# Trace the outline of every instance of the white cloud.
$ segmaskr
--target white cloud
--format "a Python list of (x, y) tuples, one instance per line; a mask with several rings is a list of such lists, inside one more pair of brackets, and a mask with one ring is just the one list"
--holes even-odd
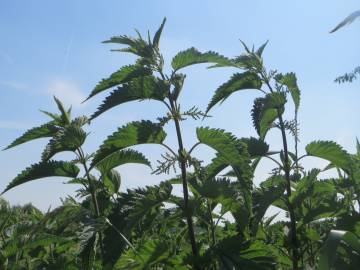
[(79, 87), (73, 82), (67, 80), (61, 79), (53, 79), (49, 84), (46, 91), (47, 94), (55, 95), (58, 98), (68, 106), (72, 105), (72, 106), (76, 107), (80, 106), (82, 101), (84, 101), (86, 97)]

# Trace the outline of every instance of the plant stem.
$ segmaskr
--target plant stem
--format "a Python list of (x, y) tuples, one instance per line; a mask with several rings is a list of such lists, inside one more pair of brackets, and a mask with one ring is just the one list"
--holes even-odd
[[(286, 186), (286, 190), (287, 204), (290, 220), (290, 232), (292, 248), (292, 258), (293, 270), (299, 270), (299, 257), (298, 246), (296, 226), (296, 221), (294, 208), (289, 199), (291, 195), (290, 164), (289, 163), (288, 147), (285, 127), (284, 123), (280, 109), (277, 109), (277, 111), (280, 127), (282, 138), (283, 147), (284, 153), (284, 160), (283, 169), (285, 174)], [(271, 86), (268, 78), (264, 72), (261, 72), (261, 75), (265, 83), (269, 89), (272, 94), (274, 92), (272, 86)]]
[[(84, 153), (81, 147), (79, 147), (78, 150), (78, 154), (80, 158), (82, 164), (84, 168), (86, 177), (87, 177), (89, 190), (90, 192), (94, 207), (95, 211), (96, 217), (100, 217), (100, 210), (96, 195), (96, 191), (91, 181), (89, 170), (87, 166), (87, 165)], [(102, 257), (104, 258), (104, 251), (102, 234), (100, 231), (99, 234), (100, 249)]]
[[(189, 207), (188, 202), (189, 200), (188, 187), (186, 169), (186, 158), (184, 155), (184, 150), (182, 137), (180, 125), (179, 120), (177, 116), (177, 109), (175, 103), (170, 96), (169, 99), (175, 125), (179, 149), (178, 149), (181, 172), (183, 190), (184, 204), (184, 208), (188, 229), (189, 236), (193, 255), (196, 259), (198, 256), (198, 251), (195, 238), (194, 229), (192, 218), (189, 211)], [(195, 269), (201, 269), (199, 266), (195, 265)]]

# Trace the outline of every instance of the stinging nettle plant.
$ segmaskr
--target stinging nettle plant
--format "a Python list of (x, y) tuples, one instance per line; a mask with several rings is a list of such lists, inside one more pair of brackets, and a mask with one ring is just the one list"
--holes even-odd
[[(305, 155), (298, 156), (300, 91), (295, 73), (282, 74), (275, 70), (266, 70), (262, 56), (267, 42), (256, 50), (243, 44), (245, 52), (239, 56), (231, 59), (211, 51), (203, 53), (194, 48), (181, 51), (172, 58), (170, 73), (164, 71), (165, 60), (160, 51), (160, 39), (165, 23), (165, 18), (154, 36), (143, 38), (137, 30), (137, 37), (115, 36), (104, 42), (126, 46), (115, 51), (134, 54), (137, 58), (134, 64), (124, 66), (96, 85), (86, 100), (110, 90), (110, 94), (90, 117), (71, 118), (71, 109), (66, 109), (59, 99), (55, 98), (59, 114), (42, 111), (52, 119), (43, 125), (31, 129), (13, 142), (6, 149), (40, 138), (49, 138), (40, 162), (27, 168), (8, 184), (4, 192), (29, 181), (52, 176), (70, 178), (67, 183), (79, 185), (75, 199), (69, 196), (61, 206), (44, 214), (31, 206), (13, 209), (0, 200), (0, 269), (202, 269), (206, 270), (225, 269), (331, 269), (357, 269), (360, 256), (359, 248), (360, 216), (358, 207), (360, 200), (360, 146), (357, 142), (357, 154), (351, 155), (333, 141), (313, 141), (305, 147)], [(197, 142), (187, 150), (183, 137), (182, 122), (189, 118), (197, 120), (206, 118), (215, 105), (223, 102), (235, 92), (248, 89), (256, 89), (260, 96), (254, 100), (251, 116), (258, 138), (239, 138), (221, 129), (202, 127), (196, 129)], [(155, 121), (143, 120), (126, 123), (105, 139), (95, 152), (86, 154), (83, 149), (88, 134), (84, 127), (107, 111), (126, 102), (152, 100), (161, 103), (167, 111)], [(195, 106), (185, 107), (180, 101), (185, 79), (184, 69), (189, 66), (208, 62), (211, 68), (229, 67), (238, 70), (228, 81), (218, 87), (204, 112)], [(162, 159), (153, 170), (153, 174), (168, 174), (175, 171), (175, 177), (153, 186), (120, 191), (121, 179), (116, 167), (129, 163), (152, 166), (143, 154), (130, 148), (141, 144), (155, 144), (165, 149)], [(271, 160), (275, 165), (269, 176), (256, 187), (253, 183), (254, 173), (261, 159)], [(309, 155), (330, 161), (326, 168), (306, 171), (300, 162)], [(206, 165), (192, 154), (201, 143), (215, 150), (215, 157)], [(282, 148), (271, 152), (266, 139), (270, 130), (278, 130)], [(276, 214), (267, 218), (266, 211), (272, 205), (286, 212), (287, 219), (276, 220)], [(173, 146), (166, 143), (166, 129), (175, 129), (177, 144)], [(56, 154), (67, 151), (73, 154), (74, 159), (70, 161), (55, 161)], [(338, 173), (336, 177), (323, 179), (320, 172), (333, 169)], [(172, 193), (173, 185), (182, 185), (182, 197)], [(293, 118), (285, 120), (285, 109), (293, 108)], [(233, 218), (225, 218), (229, 212)], [(293, 105), (286, 103), (291, 98)]]

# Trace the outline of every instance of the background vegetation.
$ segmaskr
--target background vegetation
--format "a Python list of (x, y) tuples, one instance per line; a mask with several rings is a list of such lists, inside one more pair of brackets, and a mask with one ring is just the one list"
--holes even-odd
[[(164, 59), (159, 46), (165, 20), (153, 36), (136, 33), (135, 37), (125, 35), (113, 37), (104, 42), (123, 45), (113, 50), (136, 55), (134, 64), (121, 67), (94, 87), (86, 101), (103, 92), (109, 93), (97, 110), (89, 116), (72, 116), (70, 108), (66, 108), (58, 98), (54, 98), (58, 112), (41, 111), (49, 117), (49, 121), (40, 126), (32, 128), (11, 143), (6, 149), (13, 148), (36, 139), (47, 138), (48, 142), (41, 156), (41, 161), (25, 169), (6, 186), (4, 192), (31, 181), (47, 177), (65, 177), (67, 182), (78, 186), (76, 197), (65, 198), (61, 206), (43, 213), (31, 205), (12, 207), (2, 199), (0, 210), (1, 219), (0, 262), (3, 269), (331, 269), (356, 269), (360, 262), (359, 219), (360, 188), (359, 183), (360, 143), (351, 154), (334, 141), (316, 140), (306, 145), (304, 155), (298, 155), (299, 127), (298, 113), (301, 108), (301, 94), (295, 72), (284, 73), (266, 66), (263, 59), (267, 43), (255, 48), (242, 43), (243, 49), (239, 56), (230, 58), (212, 51), (201, 52), (193, 47), (178, 53), (170, 59)], [(204, 126), (202, 120), (210, 116), (213, 107), (224, 102), (237, 91), (254, 90), (259, 94), (252, 102), (251, 118), (257, 137), (239, 138), (225, 130)], [(86, 153), (83, 147), (91, 133), (91, 125), (104, 113), (127, 102), (156, 100), (159, 110), (157, 121), (143, 120), (132, 121), (118, 128), (92, 153)], [(206, 108), (198, 108), (196, 104), (182, 104), (181, 95), (186, 90), (184, 68), (207, 62), (209, 68), (223, 69), (230, 68), (235, 73), (216, 89)], [(170, 178), (155, 185), (121, 191), (121, 177), (117, 167), (129, 163), (135, 163), (150, 167), (155, 175), (168, 174)], [(133, 146), (153, 144), (164, 150), (157, 164), (151, 164), (144, 154), (136, 150)], [(199, 121), (192, 147), (185, 148), (182, 124), (190, 120)], [(267, 158), (274, 164), (268, 176), (257, 187), (253, 181), (259, 162)], [(307, 170), (302, 164), (308, 157), (319, 158), (329, 161), (326, 167)], [(209, 163), (194, 155), (201, 145), (211, 148), (216, 154)], [(280, 138), (281, 144), (273, 146), (266, 136), (270, 130)], [(275, 207), (285, 214), (285, 218), (265, 214), (270, 207)], [(342, 82), (355, 80), (356, 70), (353, 77), (346, 75), (336, 80)], [(59, 160), (58, 154), (69, 151), (72, 156), (65, 160)], [(176, 140), (167, 139), (167, 130), (175, 130)], [(168, 71), (163, 68), (166, 61), (170, 61), (172, 69)], [(334, 171), (331, 177), (323, 177), (323, 171)]]

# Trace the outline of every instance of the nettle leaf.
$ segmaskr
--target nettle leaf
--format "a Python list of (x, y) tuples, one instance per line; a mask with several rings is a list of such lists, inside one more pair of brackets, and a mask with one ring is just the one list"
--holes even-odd
[(247, 145), (247, 149), (251, 158), (255, 158), (264, 156), (268, 153), (269, 149), (269, 145), (263, 141), (263, 140), (252, 137), (248, 138), (242, 138), (241, 141), (245, 143)]
[(332, 141), (315, 141), (308, 144), (305, 148), (307, 155), (322, 158), (329, 161), (334, 165), (348, 172), (351, 168), (351, 155), (344, 150), (341, 146), (336, 143)]
[(177, 100), (183, 87), (184, 81), (187, 75), (179, 73), (174, 75), (172, 79), (172, 83), (173, 81), (174, 88), (171, 94), (173, 99), (176, 100)]
[(103, 102), (99, 107), (97, 111), (91, 116), (91, 120), (95, 118), (106, 111), (114, 107), (122, 104), (127, 102), (139, 100), (151, 99), (159, 101), (163, 101), (167, 94), (169, 89), (167, 85), (162, 81), (153, 76), (148, 76), (144, 77), (136, 78), (130, 82), (119, 87), (110, 94)]
[(145, 156), (141, 153), (137, 151), (130, 149), (126, 149), (128, 150), (124, 150), (116, 152), (108, 156), (104, 159), (99, 162), (96, 166), (98, 170), (104, 174), (117, 167), (124, 164), (133, 163), (143, 164), (148, 166), (151, 167), (149, 160), (145, 158)]
[(204, 257), (205, 257), (206, 262), (216, 260), (220, 263), (220, 269), (234, 269), (243, 270), (248, 269), (257, 270), (276, 269), (275, 258), (268, 246), (264, 244), (259, 241), (251, 241), (245, 242), (241, 237), (237, 236), (233, 236), (222, 239), (214, 246), (207, 250)]
[(229, 166), (230, 166), (229, 161), (225, 157), (218, 153), (216, 153), (216, 157), (213, 159), (212, 160), (210, 164), (205, 167), (206, 176), (209, 180), (210, 179), (216, 176), (223, 170)]
[(228, 164), (232, 167), (244, 189), (247, 190), (251, 189), (252, 170), (250, 164), (250, 158), (245, 145), (238, 140), (232, 134), (220, 129), (211, 129), (207, 127), (202, 127), (196, 129), (197, 137), (199, 142), (207, 145), (217, 151), (221, 156), (227, 160)]
[(105, 43), (113, 43), (125, 45), (126, 45), (130, 46), (125, 48), (119, 49), (115, 49), (111, 51), (115, 51), (126, 52), (131, 53), (141, 57), (150, 59), (153, 55), (153, 49), (150, 43), (149, 45), (141, 36), (138, 32), (138, 38), (135, 38), (124, 35), (112, 37), (108, 40), (102, 42)]
[(161, 25), (155, 34), (153, 40), (152, 44), (153, 46), (154, 47), (158, 49), (159, 47), (159, 43), (160, 39), (164, 26), (166, 22), (166, 18), (164, 18)]
[(102, 174), (104, 184), (110, 192), (112, 194), (119, 192), (119, 191), (121, 184), (121, 175), (115, 170), (111, 170), (104, 174)]
[(213, 174), (217, 174), (217, 169), (225, 168), (227, 164), (219, 164), (222, 162), (226, 161), (228, 165), (230, 165), (234, 171), (239, 182), (242, 188), (241, 192), (242, 192), (245, 202), (246, 209), (251, 210), (251, 196), (250, 191), (252, 188), (252, 183), (253, 171), (250, 165), (250, 158), (246, 148), (246, 145), (235, 138), (232, 134), (228, 133), (223, 130), (219, 129), (212, 129), (205, 127), (207, 128), (197, 128), (196, 132), (199, 142), (207, 145), (215, 150), (220, 154), (219, 157), (220, 158), (218, 166), (213, 168), (214, 169)]
[(131, 196), (128, 200), (129, 206), (131, 207), (131, 211), (127, 218), (128, 226), (132, 227), (138, 225), (147, 215), (151, 215), (157, 212), (159, 207), (163, 206), (164, 202), (168, 201), (170, 197), (173, 188), (171, 184), (167, 182), (163, 182), (159, 185), (153, 186), (147, 186), (144, 188), (138, 188), (134, 190), (128, 190), (128, 194), (123, 194), (124, 197)]
[(70, 125), (59, 130), (50, 141), (46, 147), (42, 154), (42, 160), (46, 161), (53, 157), (56, 154), (65, 151), (74, 151), (82, 145), (85, 141), (87, 135), (85, 131), (80, 127), (76, 125)]
[(286, 86), (288, 89), (291, 95), (294, 102), (295, 107), (296, 111), (297, 111), (300, 105), (300, 92), (299, 88), (297, 84), (297, 79), (295, 73), (289, 73), (285, 74), (277, 74), (275, 78), (276, 81), (281, 84)]
[(133, 249), (129, 249), (126, 253), (122, 255), (116, 263), (113, 269), (120, 270), (135, 270), (152, 269), (152, 267), (158, 264), (165, 263), (171, 256), (171, 246), (166, 241), (162, 240), (149, 240), (139, 246), (135, 252)]
[(45, 124), (38, 127), (35, 127), (27, 131), (21, 136), (15, 140), (8, 146), (3, 150), (6, 150), (16, 146), (36, 139), (43, 138), (52, 137), (58, 130), (58, 129), (54, 124), (54, 122), (49, 122)]
[(267, 41), (257, 49), (256, 53), (260, 58), (262, 56), (263, 52), (266, 47), (268, 43), (268, 41)]
[(286, 102), (286, 95), (282, 92), (275, 92), (267, 94), (264, 98), (258, 98), (254, 100), (253, 108), (251, 113), (254, 126), (259, 135), (261, 139), (264, 139), (269, 129), (273, 126), (273, 122), (278, 118), (279, 112), (282, 113), (284, 112), (284, 106)]
[(166, 137), (166, 133), (159, 124), (153, 123), (150, 121), (138, 121), (136, 122), (132, 122), (120, 128), (105, 140), (96, 153), (93, 159), (91, 167), (93, 167), (101, 161), (112, 154), (118, 151), (126, 148), (132, 146), (142, 144), (159, 144), (163, 142)]
[(216, 90), (214, 95), (207, 108), (206, 113), (215, 105), (220, 102), (221, 103), (223, 102), (233, 93), (240, 90), (253, 89), (257, 90), (261, 88), (262, 82), (258, 75), (254, 73), (250, 72), (246, 72), (242, 73), (237, 73), (232, 76), (229, 81), (223, 84)]
[(70, 124), (71, 120), (71, 108), (68, 110), (66, 110), (63, 104), (58, 98), (54, 96), (55, 97), (53, 97), (57, 105), (59, 110), (61, 113), (61, 117), (63, 124)]
[(325, 270), (332, 269), (337, 257), (337, 249), (342, 243), (346, 243), (349, 247), (354, 253), (360, 254), (360, 241), (355, 234), (351, 233), (353, 232), (335, 230), (331, 230), (329, 234), (328, 238), (324, 244), (320, 252), (320, 259), (318, 267), (319, 270)]
[(255, 236), (260, 222), (263, 218), (267, 210), (271, 205), (275, 201), (279, 199), (283, 194), (285, 190), (285, 180), (282, 176), (278, 175), (277, 176), (273, 176), (269, 178), (265, 181), (260, 184), (260, 187), (255, 189), (252, 194), (253, 204), (253, 210), (254, 216), (253, 214), (251, 225), (252, 223), (252, 232)]
[(6, 188), (2, 193), (3, 193), (17, 186), (33, 180), (36, 180), (41, 178), (57, 176), (62, 177), (66, 177), (75, 178), (79, 172), (79, 168), (72, 163), (68, 162), (60, 161), (48, 161), (35, 164), (29, 167), (23, 171), (15, 178), (10, 182)]
[(138, 65), (126, 65), (128, 66), (124, 66), (117, 71), (110, 75), (110, 77), (105, 79), (101, 80), (92, 91), (88, 97), (85, 101), (105, 90), (121, 84), (126, 83), (138, 77), (151, 75), (151, 70), (142, 66)]
[(203, 53), (199, 52), (196, 48), (192, 47), (184, 51), (179, 52), (172, 60), (172, 61), (171, 65), (175, 72), (176, 71), (182, 68), (195, 64), (205, 63), (226, 64), (230, 62), (231, 61), (227, 58), (215, 52), (210, 51)]

